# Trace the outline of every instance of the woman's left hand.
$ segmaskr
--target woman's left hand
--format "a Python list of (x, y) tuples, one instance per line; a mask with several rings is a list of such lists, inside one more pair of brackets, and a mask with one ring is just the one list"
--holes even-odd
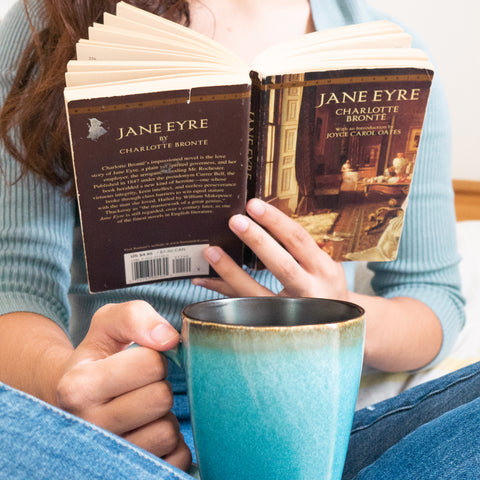
[[(321, 249), (307, 231), (295, 221), (271, 205), (258, 199), (251, 199), (247, 205), (247, 212), (251, 218), (243, 215), (234, 215), (229, 222), (229, 228), (255, 253), (265, 266), (282, 284), (284, 288), (278, 295), (293, 297), (322, 297), (345, 300), (349, 300), (346, 278), (341, 263), (333, 261), (327, 253)], [(229, 257), (220, 247), (215, 246), (206, 248), (204, 254), (211, 267), (219, 274), (220, 278), (201, 278), (192, 280), (194, 284), (200, 285), (228, 296), (267, 296), (275, 294), (258, 283)]]

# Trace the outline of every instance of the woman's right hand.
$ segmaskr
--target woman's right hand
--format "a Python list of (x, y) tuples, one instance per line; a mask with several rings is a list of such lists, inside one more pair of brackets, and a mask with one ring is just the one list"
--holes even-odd
[[(173, 397), (170, 384), (165, 380), (167, 375), (167, 360), (160, 352), (173, 348), (178, 342), (180, 337), (177, 331), (147, 303), (142, 301), (133, 301), (120, 304), (109, 304), (99, 309), (94, 315), (87, 335), (68, 360), (57, 388), (57, 406), (114, 433), (184, 470), (188, 469), (191, 463), (191, 454), (180, 433), (178, 421), (171, 412)], [(133, 342), (139, 346), (128, 348)]]

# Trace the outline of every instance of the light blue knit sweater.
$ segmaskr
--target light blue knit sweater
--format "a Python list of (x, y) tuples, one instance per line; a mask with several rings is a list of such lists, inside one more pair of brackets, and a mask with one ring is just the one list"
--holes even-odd
[[(215, 294), (194, 286), (188, 281), (172, 281), (94, 295), (88, 293), (75, 201), (66, 199), (58, 189), (29, 175), (9, 188), (2, 177), (0, 184), (0, 314), (15, 311), (31, 311), (47, 316), (71, 333), (75, 344), (86, 330), (93, 312), (106, 302), (117, 302), (139, 298), (147, 300), (179, 329), (181, 308), (189, 303), (215, 297)], [(370, 264), (374, 272), (373, 286), (377, 294), (386, 297), (409, 296), (423, 301), (436, 313), (443, 326), (444, 342), (437, 361), (448, 353), (464, 323), (464, 314), (458, 269), (459, 256), (456, 249), (455, 220), (450, 174), (450, 146), (449, 113), (436, 76), (425, 122), (398, 259), (393, 262)], [(0, 25), (0, 97), (2, 102), (10, 86), (22, 51), (29, 37), (29, 27), (20, 0)], [(380, 18), (379, 14), (368, 8), (362, 0), (311, 0), (315, 24), (318, 29)], [(17, 179), (19, 167), (0, 146), (0, 163), (7, 181)], [(267, 271), (254, 274), (262, 283), (278, 291), (281, 286)], [(34, 23), (42, 22), (42, 0), (31, 0), (31, 16)], [(346, 268), (351, 286), (353, 281), (353, 264)]]

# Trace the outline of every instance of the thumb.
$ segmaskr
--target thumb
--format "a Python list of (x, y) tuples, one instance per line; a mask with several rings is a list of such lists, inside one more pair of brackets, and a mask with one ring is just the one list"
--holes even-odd
[(173, 348), (180, 341), (180, 334), (147, 302), (138, 300), (116, 304), (108, 304), (100, 308), (93, 317), (90, 328), (85, 338), (78, 348), (87, 353), (89, 358), (103, 358), (123, 350), (133, 343), (159, 351), (163, 351)]

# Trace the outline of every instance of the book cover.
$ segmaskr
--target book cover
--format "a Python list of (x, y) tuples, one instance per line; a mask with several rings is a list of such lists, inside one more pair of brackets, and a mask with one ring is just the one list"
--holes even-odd
[[(358, 260), (387, 261), (396, 259), (427, 103), (434, 71), (414, 68), (380, 68), (376, 69), (359, 69), (272, 76), (261, 80), (258, 75), (253, 75), (255, 125), (251, 144), (256, 146), (255, 154), (250, 157), (249, 196), (261, 198), (277, 207), (303, 225), (316, 241), (318, 245), (338, 261)], [(250, 251), (249, 265), (254, 267), (258, 264)]]
[(212, 274), (201, 252), (206, 245), (222, 245), (237, 262), (242, 262), (242, 244), (226, 227), (229, 216), (244, 211), (248, 139), (248, 125), (250, 85), (237, 85), (186, 90), (69, 101), (68, 111), (78, 199), (90, 290), (96, 292), (160, 280)]
[(410, 48), (411, 38), (392, 22), (379, 21), (311, 33), (268, 48), (249, 64), (221, 45), (199, 33), (120, 1), (115, 15), (105, 13), (102, 24), (96, 22), (89, 30), (89, 38), (77, 42), (77, 58), (67, 64), (65, 98), (90, 291), (95, 292), (172, 279), (215, 275), (201, 253), (207, 245), (219, 245), (238, 263), (261, 269), (261, 265), (228, 229), (229, 216), (244, 212), (247, 198), (259, 197), (281, 209), (305, 227), (319, 245), (336, 260), (390, 261), (396, 257), (434, 69), (423, 52)]

